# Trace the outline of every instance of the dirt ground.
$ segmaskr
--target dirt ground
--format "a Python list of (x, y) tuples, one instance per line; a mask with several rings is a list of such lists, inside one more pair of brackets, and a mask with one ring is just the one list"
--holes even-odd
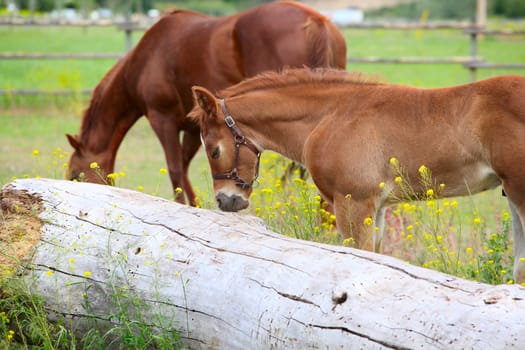
[(40, 238), (40, 230), (43, 224), (42, 220), (37, 217), (42, 209), (40, 199), (25, 192), (5, 189), (0, 192), (0, 277), (4, 274), (9, 274), (13, 272), (28, 259), (31, 257), (35, 245)]

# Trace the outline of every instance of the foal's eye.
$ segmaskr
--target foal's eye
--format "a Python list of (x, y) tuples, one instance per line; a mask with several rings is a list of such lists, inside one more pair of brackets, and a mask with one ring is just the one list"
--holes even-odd
[(219, 147), (216, 147), (211, 154), (211, 158), (214, 159), (218, 159), (220, 155), (220, 151)]

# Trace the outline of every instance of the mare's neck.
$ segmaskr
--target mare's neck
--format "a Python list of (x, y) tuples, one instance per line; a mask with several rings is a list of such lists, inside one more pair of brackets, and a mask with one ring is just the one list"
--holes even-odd
[(119, 84), (119, 76), (113, 76), (114, 68), (96, 88), (93, 94), (88, 107), (84, 114), (82, 122), (80, 138), (84, 149), (95, 155), (104, 154), (108, 152), (114, 156), (122, 140), (126, 133), (142, 114), (134, 108), (132, 103), (126, 94), (126, 90), (123, 86)]

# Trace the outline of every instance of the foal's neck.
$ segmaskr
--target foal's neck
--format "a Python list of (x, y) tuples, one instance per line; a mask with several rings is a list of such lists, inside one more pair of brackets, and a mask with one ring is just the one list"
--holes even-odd
[(241, 128), (252, 141), (265, 150), (271, 150), (281, 154), (294, 161), (303, 163), (303, 148), (309, 135), (330, 108), (328, 103), (323, 102), (322, 106), (314, 101), (319, 97), (297, 94), (282, 95), (282, 91), (266, 91), (261, 93), (253, 93), (247, 98), (233, 98), (227, 102), (231, 114), (238, 122)]

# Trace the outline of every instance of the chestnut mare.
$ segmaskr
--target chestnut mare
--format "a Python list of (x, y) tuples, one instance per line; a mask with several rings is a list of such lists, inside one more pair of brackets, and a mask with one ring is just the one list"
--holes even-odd
[(395, 180), (401, 166), (405, 183), (413, 189), (412, 199), (424, 199), (428, 189), (422, 184), (420, 172), (430, 173), (436, 184), (446, 184), (439, 191), (439, 197), (461, 196), (493, 188), (501, 184), (508, 198), (513, 221), (515, 260), (515, 281), (525, 282), (525, 252), (524, 226), (525, 222), (525, 76), (504, 76), (450, 88), (426, 89), (370, 82), (353, 74), (332, 70), (291, 69), (278, 73), (264, 73), (220, 92), (220, 100), (203, 87), (193, 87), (196, 106), (189, 116), (198, 122), (214, 179), (213, 184), (218, 206), (224, 211), (237, 211), (247, 207), (253, 181), (258, 176), (259, 154), (268, 148), (305, 165), (325, 200), (334, 205), (339, 233), (345, 238), (352, 237), (357, 248), (374, 249), (374, 226), (382, 228), (384, 207), (406, 197)]
[[(69, 163), (69, 178), (76, 179), (83, 173), (86, 181), (103, 183), (105, 179), (100, 176), (100, 170), (106, 174), (113, 172), (117, 150), (127, 132), (140, 117), (145, 115), (163, 147), (173, 188), (181, 187), (191, 205), (195, 205), (195, 195), (188, 177), (188, 166), (200, 146), (198, 125), (185, 118), (194, 105), (191, 90), (192, 85), (203, 85), (212, 91), (218, 91), (265, 70), (278, 70), (284, 67), (328, 67), (344, 69), (346, 65), (346, 43), (340, 31), (324, 16), (312, 9), (301, 4), (289, 1), (269, 3), (232, 16), (222, 17), (213, 17), (190, 11), (177, 10), (163, 17), (147, 31), (133, 50), (117, 63), (105, 76), (94, 90), (90, 103), (84, 115), (79, 136), (66, 135), (74, 150)], [(90, 168), (91, 162), (97, 162), (101, 169), (96, 171)], [(184, 193), (174, 199), (184, 203)], [(181, 146), (179, 134), (182, 130), (184, 134)]]

